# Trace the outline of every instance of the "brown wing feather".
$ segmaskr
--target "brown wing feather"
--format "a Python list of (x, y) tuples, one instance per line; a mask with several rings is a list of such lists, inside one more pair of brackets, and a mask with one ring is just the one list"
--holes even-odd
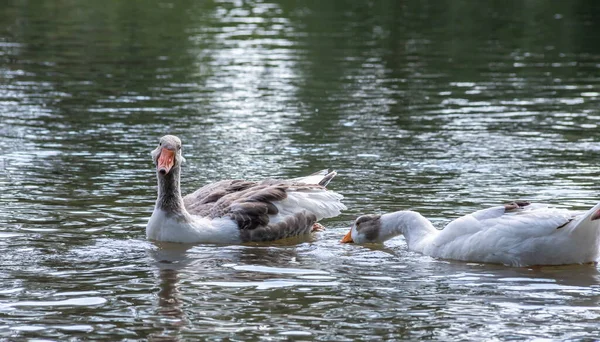
[(272, 241), (290, 237), (302, 235), (310, 233), (314, 224), (317, 220), (314, 214), (304, 211), (288, 217), (284, 220), (277, 223), (259, 227), (249, 230), (240, 230), (242, 242), (251, 242)]
[(269, 221), (269, 215), (276, 215), (279, 209), (271, 202), (283, 200), (287, 197), (287, 187), (283, 185), (279, 185), (271, 186), (261, 185), (236, 193), (227, 195), (220, 200), (215, 205), (211, 211), (210, 216), (215, 217), (228, 216), (237, 222), (240, 229), (254, 229), (258, 227), (268, 225)]
[(230, 194), (246, 190), (256, 185), (258, 183), (242, 180), (225, 180), (210, 184), (209, 184), (195, 191), (194, 193), (187, 195), (183, 198), (185, 207), (188, 212), (193, 215), (204, 216), (208, 216), (211, 210), (220, 199)]
[(314, 214), (304, 211), (292, 215), (279, 222), (271, 224), (269, 216), (278, 214), (278, 210), (273, 202), (280, 201), (287, 197), (287, 191), (302, 191), (307, 189), (324, 188), (320, 185), (308, 185), (300, 183), (269, 179), (258, 183), (239, 180), (227, 180), (208, 185), (191, 194), (184, 197), (184, 203), (188, 211), (193, 215), (199, 215), (211, 218), (228, 217), (235, 221), (240, 229), (242, 241), (270, 241), (310, 233), (314, 224), (317, 220)]

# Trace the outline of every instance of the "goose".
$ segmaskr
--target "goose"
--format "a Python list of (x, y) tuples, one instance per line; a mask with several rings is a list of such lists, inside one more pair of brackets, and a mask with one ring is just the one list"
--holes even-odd
[(336, 176), (336, 172), (323, 170), (308, 176), (285, 180), (266, 179), (262, 181), (224, 180), (209, 184), (182, 198), (180, 187), (181, 165), (185, 160), (182, 154), (182, 143), (178, 137), (171, 135), (161, 137), (158, 147), (151, 152), (152, 159), (155, 165), (158, 184), (158, 194), (154, 209), (146, 227), (146, 235), (149, 240), (182, 243), (198, 243), (237, 244), (247, 242), (272, 241), (306, 234), (323, 228), (317, 221), (339, 215), (346, 207), (341, 203), (342, 195), (326, 189), (327, 184)]
[(593, 263), (597, 262), (600, 251), (600, 202), (588, 211), (575, 211), (553, 207), (547, 204), (517, 201), (503, 205), (483, 209), (456, 219), (441, 230), (436, 229), (430, 221), (417, 212), (408, 210), (376, 215), (364, 215), (357, 218), (349, 231), (342, 239), (341, 243), (380, 243), (399, 235), (404, 235), (409, 250), (436, 258), (473, 262), (501, 264), (515, 267)]

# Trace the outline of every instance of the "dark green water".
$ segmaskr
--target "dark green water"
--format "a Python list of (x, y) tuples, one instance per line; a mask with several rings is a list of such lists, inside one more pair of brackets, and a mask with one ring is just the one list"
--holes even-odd
[[(588, 1), (73, 1), (5, 1), (0, 16), (0, 337), (12, 340), (322, 340), (469, 340), (588, 339), (600, 337), (600, 274), (596, 265), (515, 269), (500, 266), (446, 262), (408, 252), (402, 237), (388, 242), (384, 248), (374, 249), (337, 243), (358, 214), (407, 209), (418, 210), (441, 226), (459, 215), (517, 198), (547, 202), (578, 209), (589, 208), (599, 200), (600, 118), (600, 2)], [(158, 246), (145, 240), (144, 228), (155, 201), (156, 182), (149, 154), (160, 136), (169, 133), (182, 138), (187, 161), (182, 180), (185, 194), (211, 181), (227, 178), (295, 177), (328, 167), (340, 172), (330, 187), (344, 195), (349, 211), (325, 223), (329, 229), (304, 242), (258, 246)]]

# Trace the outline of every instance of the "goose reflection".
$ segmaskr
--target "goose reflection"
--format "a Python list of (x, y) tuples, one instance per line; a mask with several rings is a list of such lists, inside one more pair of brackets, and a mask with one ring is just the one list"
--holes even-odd
[[(159, 304), (170, 309), (180, 301), (178, 287), (183, 282), (187, 285), (205, 287), (219, 286), (234, 287), (263, 287), (275, 282), (279, 284), (284, 283), (289, 286), (306, 284), (306, 280), (300, 276), (311, 274), (324, 274), (328, 272), (319, 269), (318, 265), (311, 267), (306, 265), (308, 260), (301, 260), (298, 250), (301, 243), (307, 239), (279, 242), (278, 243), (224, 246), (204, 245), (198, 245), (194, 246), (162, 243), (150, 252), (157, 265), (160, 282)], [(200, 298), (200, 288), (195, 298)]]
[(157, 248), (148, 252), (156, 262), (158, 270), (158, 284), (159, 290), (157, 294), (158, 301), (157, 312), (158, 319), (155, 325), (163, 329), (162, 333), (154, 334), (148, 338), (152, 341), (180, 341), (179, 335), (182, 329), (190, 323), (183, 308), (183, 302), (179, 288), (180, 284), (180, 270), (186, 267), (189, 263), (189, 259), (186, 255), (188, 250), (193, 246), (177, 244), (162, 244)]
[(584, 287), (595, 287), (600, 286), (600, 274), (596, 263), (587, 263), (589, 264), (559, 266), (541, 267), (524, 268), (517, 271), (518, 274), (528, 278), (552, 281), (561, 286)]

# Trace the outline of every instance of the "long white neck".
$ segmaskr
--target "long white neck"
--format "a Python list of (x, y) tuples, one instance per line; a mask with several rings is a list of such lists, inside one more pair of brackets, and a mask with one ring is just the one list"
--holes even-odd
[(430, 221), (417, 212), (411, 211), (400, 211), (392, 213), (381, 215), (381, 229), (380, 236), (382, 241), (384, 241), (398, 235), (403, 234), (410, 250), (422, 252), (427, 245), (439, 232), (431, 223)]

